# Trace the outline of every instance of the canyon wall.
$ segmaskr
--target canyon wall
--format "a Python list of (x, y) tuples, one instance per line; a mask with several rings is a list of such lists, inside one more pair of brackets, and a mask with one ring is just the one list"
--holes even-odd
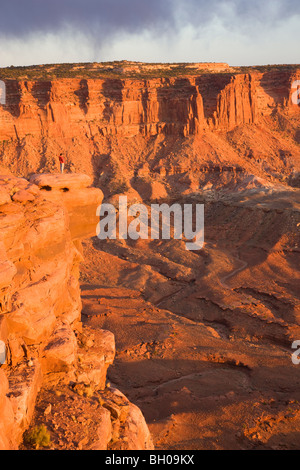
[(295, 72), (277, 71), (242, 73), (209, 73), (186, 77), (139, 79), (92, 79), (14, 80), (6, 80), (6, 104), (0, 107), (0, 166), (19, 176), (28, 176), (32, 173), (48, 172), (52, 173), (58, 171), (58, 154), (63, 152), (66, 162), (66, 170), (71, 173), (85, 173), (92, 177), (94, 185), (102, 188), (106, 196), (112, 190), (130, 186), (135, 173), (147, 165), (152, 178), (170, 176), (166, 184), (174, 188), (172, 175), (188, 172), (193, 180), (196, 174), (195, 186), (199, 186), (198, 175), (211, 168), (228, 169), (227, 174), (243, 170), (250, 175), (254, 173), (261, 177), (268, 175), (280, 181), (299, 171), (299, 125), (300, 107), (292, 104), (293, 83), (300, 78), (300, 70)]
[[(0, 365), (0, 449), (17, 449), (21, 442), (24, 430), (28, 427), (34, 411), (37, 394), (44, 383), (92, 384), (102, 390), (106, 388), (106, 370), (113, 361), (115, 353), (114, 335), (109, 332), (102, 330), (97, 348), (85, 338), (81, 320), (81, 300), (79, 282), (79, 265), (82, 260), (81, 238), (94, 235), (97, 222), (96, 209), (104, 198), (101, 190), (90, 187), (91, 181), (88, 176), (75, 174), (66, 176), (60, 175), (33, 175), (31, 181), (7, 175), (0, 177), (0, 333), (1, 346), (6, 345), (6, 362)], [(147, 427), (139, 410), (117, 391), (110, 391), (109, 404), (99, 410), (99, 417), (98, 441), (93, 443), (95, 449), (105, 449), (111, 439), (111, 415), (108, 409), (118, 409), (114, 401), (125, 401), (128, 411), (124, 420), (127, 440), (133, 448), (151, 447), (151, 439)], [(115, 440), (122, 446), (122, 439), (119, 434)], [(130, 423), (135, 426), (135, 431), (130, 430)]]
[(0, 140), (15, 139), (20, 140), (27, 136), (32, 135), (43, 137), (76, 136), (85, 133), (89, 136), (96, 135), (139, 135), (178, 134), (187, 135), (196, 134), (206, 129), (221, 130), (230, 130), (239, 125), (257, 122), (261, 116), (268, 116), (277, 107), (291, 107), (292, 83), (300, 77), (300, 71), (239, 74), (215, 73), (183, 78), (155, 78), (146, 80), (120, 79), (56, 79), (52, 81), (27, 81), (6, 80), (6, 105), (0, 107)]

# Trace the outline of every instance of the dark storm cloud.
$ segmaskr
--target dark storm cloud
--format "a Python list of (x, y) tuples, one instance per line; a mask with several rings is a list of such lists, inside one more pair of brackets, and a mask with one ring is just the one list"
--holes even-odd
[(300, 13), (300, 0), (20, 0), (0, 0), (0, 34), (17, 38), (40, 32), (56, 32), (68, 25), (86, 34), (96, 35), (101, 38), (108, 36), (116, 35), (120, 32), (135, 33), (144, 30), (157, 30), (163, 32), (167, 30), (176, 30), (185, 24), (192, 24), (197, 27), (208, 24), (213, 18), (218, 18), (233, 28), (240, 28), (253, 22), (268, 23), (272, 22), (276, 23)]
[(135, 32), (140, 29), (151, 28), (158, 24), (173, 24), (172, 9), (172, 0), (155, 0), (149, 1), (135, 0), (24, 0), (9, 0), (1, 5), (0, 22), (0, 33), (17, 37), (36, 32), (55, 32), (67, 24), (87, 33), (99, 27), (99, 32), (104, 34), (108, 30), (114, 27), (117, 34), (118, 29)]

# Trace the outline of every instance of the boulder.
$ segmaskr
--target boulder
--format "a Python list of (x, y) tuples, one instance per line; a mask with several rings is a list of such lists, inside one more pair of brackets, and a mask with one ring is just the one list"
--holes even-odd
[(112, 429), (111, 416), (109, 411), (102, 407), (99, 410), (99, 422), (97, 430), (97, 438), (90, 447), (89, 450), (107, 450), (108, 445), (111, 440), (112, 436)]
[(21, 191), (17, 191), (12, 197), (12, 200), (15, 202), (24, 203), (31, 202), (35, 200), (35, 196), (31, 191), (25, 190), (19, 190)]
[(44, 372), (68, 372), (75, 362), (77, 349), (77, 341), (74, 333), (72, 329), (69, 325), (61, 325), (56, 328), (51, 337), (49, 342), (45, 348), (42, 362)]

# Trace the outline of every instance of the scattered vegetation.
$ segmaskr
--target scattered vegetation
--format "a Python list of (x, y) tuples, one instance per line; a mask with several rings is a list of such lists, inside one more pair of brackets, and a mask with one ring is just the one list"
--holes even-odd
[(120, 166), (118, 161), (117, 161), (113, 159), (111, 162), (111, 170), (109, 174), (104, 177), (103, 183), (108, 186), (110, 194), (111, 195), (126, 193), (130, 188), (128, 181), (122, 175), (124, 172)]
[(268, 64), (270, 65), (252, 66), (248, 66), (234, 67), (235, 74), (236, 73), (243, 73), (258, 72), (262, 73), (269, 72), (291, 72), (295, 71), (300, 68), (300, 65), (294, 64), (286, 64), (274, 65)]
[[(121, 79), (126, 78), (141, 79), (177, 77), (217, 73), (214, 69), (210, 69), (205, 66), (202, 70), (199, 65), (187, 63), (169, 64), (163, 63), (149, 64), (135, 63), (124, 61), (92, 63), (78, 63), (50, 64), (30, 66), (12, 66), (4, 68), (0, 68), (0, 79), (17, 79), (40, 80), (52, 80), (56, 78), (89, 78), (93, 79), (102, 78), (110, 78)], [(220, 74), (229, 73), (233, 74), (254, 72), (287, 71), (291, 71), (299, 69), (299, 65), (286, 64), (284, 65), (276, 65), (254, 66), (231, 67), (228, 71), (224, 70), (219, 72)]]
[(84, 397), (89, 398), (93, 397), (95, 392), (95, 388), (93, 384), (77, 383), (72, 388), (72, 390), (78, 394), (80, 396)]
[(34, 428), (24, 433), (24, 444), (31, 447), (35, 448), (37, 450), (40, 448), (45, 448), (49, 447), (51, 443), (51, 439), (50, 434), (45, 425), (42, 424), (42, 425), (34, 427)]
[(126, 180), (124, 179), (112, 179), (109, 184), (109, 188), (112, 195), (117, 194), (121, 194), (125, 193), (129, 190), (129, 186)]

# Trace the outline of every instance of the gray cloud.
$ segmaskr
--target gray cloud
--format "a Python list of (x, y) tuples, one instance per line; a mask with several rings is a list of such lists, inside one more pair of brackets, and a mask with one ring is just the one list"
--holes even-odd
[(119, 31), (134, 32), (146, 28), (152, 28), (157, 25), (172, 24), (174, 20), (172, 14), (172, 0), (152, 0), (151, 2), (139, 0), (53, 0), (49, 1), (33, 0), (11, 0), (1, 5), (0, 28), (1, 33), (11, 37), (20, 37), (38, 32), (54, 32), (66, 26), (71, 26), (80, 30), (85, 33), (96, 32), (101, 35), (105, 35), (109, 30), (116, 35)]
[(217, 18), (223, 22), (227, 27), (244, 30), (258, 23), (277, 23), (300, 13), (300, 0), (154, 0), (102, 0), (11, 0), (7, 1), (1, 0), (0, 9), (0, 34), (10, 38), (20, 38), (37, 33), (54, 33), (61, 30), (65, 27), (72, 27), (85, 34), (101, 39), (117, 35), (124, 32), (130, 34), (146, 30), (163, 32), (167, 30), (177, 32), (183, 25), (190, 24), (196, 27), (209, 24), (213, 20)]
[(40, 63), (73, 62), (84, 62), (126, 59), (157, 62), (192, 61), (224, 61), (236, 65), (242, 65), (272, 63), (295, 63), (299, 61), (297, 47), (300, 40), (300, 30), (298, 26), (300, 15), (300, 0), (45, 0), (0, 0), (0, 67), (11, 65), (27, 65)]

